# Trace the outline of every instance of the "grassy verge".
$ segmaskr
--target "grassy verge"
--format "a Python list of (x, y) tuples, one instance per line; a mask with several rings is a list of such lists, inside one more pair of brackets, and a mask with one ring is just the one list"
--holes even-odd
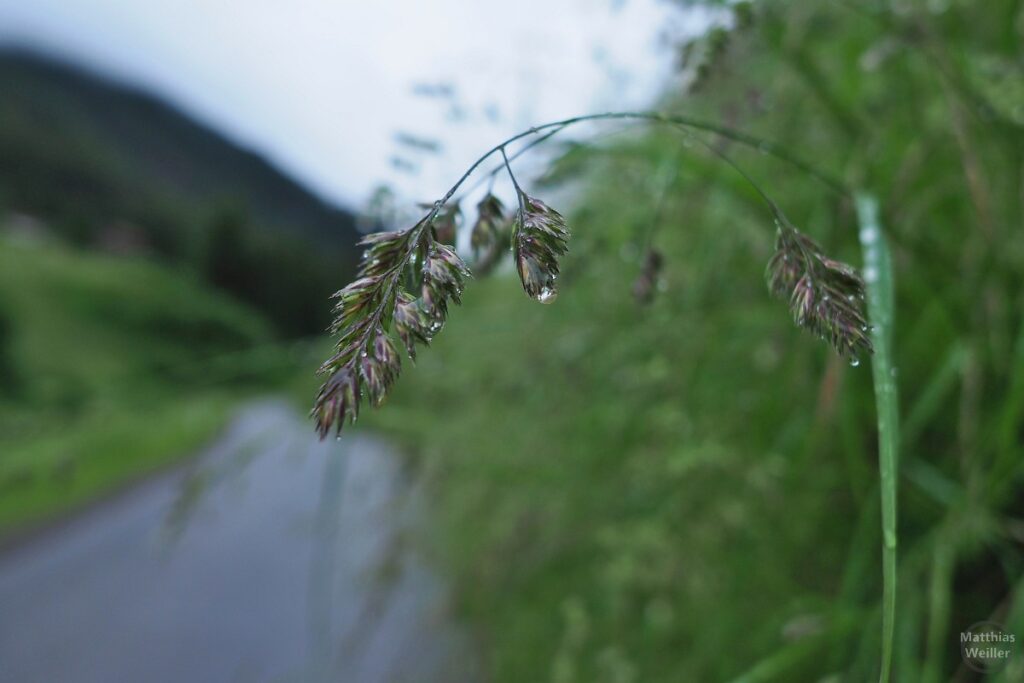
[(254, 312), (208, 290), (189, 277), (149, 263), (82, 253), (51, 243), (31, 243), (0, 238), (0, 536), (55, 518), (188, 455), (222, 425), (239, 399), (278, 385), (293, 370), (294, 358), (291, 349), (274, 344), (269, 327)]
[(59, 431), (20, 442), (5, 442), (6, 456), (0, 460), (0, 531), (16, 529), (57, 517), (99, 498), (124, 485), (191, 454), (225, 422), (235, 401), (228, 395), (205, 395), (176, 400), (167, 400), (145, 409), (128, 411), (118, 409), (108, 414), (100, 411), (81, 416), (76, 424), (64, 424)]

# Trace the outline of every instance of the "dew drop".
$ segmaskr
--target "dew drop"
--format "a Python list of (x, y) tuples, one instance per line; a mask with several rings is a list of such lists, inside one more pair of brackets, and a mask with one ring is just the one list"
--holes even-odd
[(557, 297), (557, 291), (554, 287), (544, 286), (539, 292), (536, 297), (537, 301), (543, 304), (549, 304), (554, 302)]
[(856, 357), (852, 357), (849, 362), (850, 367), (855, 367), (859, 366), (860, 362), (860, 359)]
[(870, 245), (874, 243), (878, 238), (878, 229), (872, 226), (861, 228), (859, 235), (860, 239), (863, 244)]

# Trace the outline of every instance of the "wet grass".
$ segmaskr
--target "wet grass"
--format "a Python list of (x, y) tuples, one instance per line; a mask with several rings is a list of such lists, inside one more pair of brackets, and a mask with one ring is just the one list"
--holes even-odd
[[(854, 369), (791, 324), (786, 309), (766, 294), (762, 274), (771, 252), (772, 227), (755, 194), (716, 159), (666, 131), (643, 130), (597, 149), (573, 146), (545, 176), (547, 183), (572, 182), (576, 209), (567, 213), (574, 234), (555, 306), (536, 306), (509, 273), (470, 285), (444, 331), (401, 378), (387, 407), (360, 419), (401, 438), (432, 473), (440, 529), (430, 545), (455, 578), (460, 613), (476, 628), (494, 681), (822, 681), (837, 682), (970, 680), (955, 639), (976, 621), (995, 620), (1019, 635), (1024, 625), (1024, 554), (1021, 527), (1024, 473), (1024, 338), (1020, 302), (1024, 274), (1019, 193), (1023, 171), (1019, 125), (996, 89), (986, 89), (974, 62), (1016, 63), (1021, 45), (994, 13), (954, 1), (943, 15), (922, 18), (934, 37), (926, 52), (905, 42), (898, 15), (861, 15), (846, 6), (809, 3), (758, 3), (755, 20), (735, 32), (698, 93), (667, 106), (758, 133), (877, 193), (879, 241), (883, 225), (888, 252), (863, 253), (855, 203), (765, 157), (721, 144), (801, 228), (837, 258), (872, 272), (871, 313), (879, 354)], [(649, 243), (665, 257), (659, 285), (649, 306), (631, 296)], [(1022, 680), (1024, 659), (1017, 657), (994, 681)], [(872, 67), (865, 60), (883, 44), (902, 47)], [(982, 91), (992, 122), (975, 116)]]
[(891, 257), (886, 237), (879, 223), (877, 201), (872, 195), (862, 194), (856, 198), (860, 242), (863, 250), (864, 276), (866, 282), (872, 340), (876, 351), (871, 361), (877, 418), (879, 465), (879, 484), (881, 497), (883, 582), (880, 681), (886, 683), (891, 679), (895, 640), (897, 585), (897, 548), (898, 454), (900, 439), (898, 407), (897, 370), (893, 364), (894, 314), (894, 287)]

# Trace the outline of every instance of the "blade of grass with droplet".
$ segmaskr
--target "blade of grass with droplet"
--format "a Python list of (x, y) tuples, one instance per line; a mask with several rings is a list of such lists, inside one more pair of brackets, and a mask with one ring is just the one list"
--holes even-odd
[(872, 195), (861, 193), (855, 199), (864, 264), (864, 275), (867, 291), (868, 312), (874, 351), (872, 359), (872, 372), (876, 403), (879, 445), (879, 464), (883, 546), (882, 654), (879, 681), (883, 683), (890, 681), (893, 655), (896, 610), (897, 554), (897, 476), (899, 433), (897, 383), (892, 361), (894, 290), (891, 257), (878, 217), (878, 202)]

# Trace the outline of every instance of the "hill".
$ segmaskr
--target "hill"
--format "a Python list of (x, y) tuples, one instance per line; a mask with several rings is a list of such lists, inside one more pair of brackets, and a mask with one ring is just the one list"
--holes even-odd
[(33, 216), (63, 238), (81, 246), (135, 256), (140, 255), (181, 266), (265, 313), (286, 337), (320, 333), (328, 321), (327, 297), (352, 270), (357, 233), (352, 213), (329, 205), (255, 154), (236, 145), (157, 98), (46, 57), (7, 48), (0, 50), (0, 193), (0, 217), (5, 211)]
[(350, 246), (356, 234), (353, 216), (349, 212), (330, 206), (256, 154), (238, 146), (155, 97), (64, 63), (32, 53), (9, 48), (0, 51), (0, 157), (0, 183), (6, 203), (16, 208), (79, 220), (147, 219), (146, 204), (168, 207), (196, 206), (200, 211), (212, 203), (240, 202), (255, 224), (309, 237), (327, 245)]

